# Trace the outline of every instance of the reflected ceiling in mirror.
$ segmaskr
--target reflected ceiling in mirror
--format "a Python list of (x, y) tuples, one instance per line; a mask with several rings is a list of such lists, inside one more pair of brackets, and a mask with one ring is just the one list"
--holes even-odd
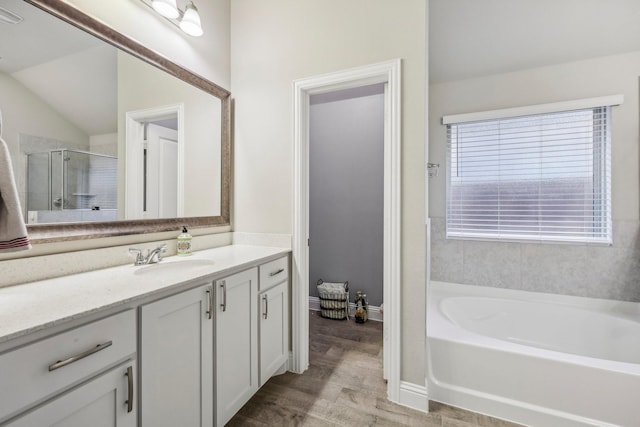
[[(229, 92), (173, 63), (61, 1), (53, 0), (0, 0), (0, 7), (25, 18), (18, 24), (0, 22), (0, 39), (13, 41), (3, 45), (0, 54), (0, 107), (4, 117), (3, 136), (10, 148), (17, 183), (31, 238), (34, 242), (55, 241), (172, 230), (185, 223), (192, 227), (229, 225), (229, 175), (230, 171)], [(173, 130), (175, 136), (161, 136), (160, 143), (147, 141), (149, 125)]]

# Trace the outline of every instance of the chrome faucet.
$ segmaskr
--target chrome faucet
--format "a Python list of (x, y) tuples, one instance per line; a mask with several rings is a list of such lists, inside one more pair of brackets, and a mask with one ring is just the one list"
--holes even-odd
[(138, 266), (141, 265), (145, 265), (153, 263), (158, 263), (162, 261), (162, 254), (167, 251), (167, 244), (163, 244), (152, 250), (147, 250), (146, 255), (143, 255), (142, 250), (135, 248), (130, 248), (128, 253), (136, 254), (134, 265)]

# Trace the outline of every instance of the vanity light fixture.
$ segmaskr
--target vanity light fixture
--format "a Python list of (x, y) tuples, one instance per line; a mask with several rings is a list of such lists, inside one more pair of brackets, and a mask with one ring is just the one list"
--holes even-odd
[(189, 1), (186, 6), (184, 14), (180, 22), (180, 28), (186, 33), (192, 36), (196, 37), (201, 36), (203, 32), (201, 24), (200, 16), (196, 7), (192, 1)]
[(179, 11), (177, 7), (176, 0), (152, 0), (151, 4), (154, 10), (155, 10), (160, 14), (165, 17), (171, 19), (177, 19), (180, 15)]
[(192, 1), (188, 0), (183, 12), (177, 5), (176, 0), (141, 0), (143, 3), (152, 8), (161, 15), (178, 27), (187, 34), (196, 37), (202, 36), (203, 32), (200, 16), (198, 10)]

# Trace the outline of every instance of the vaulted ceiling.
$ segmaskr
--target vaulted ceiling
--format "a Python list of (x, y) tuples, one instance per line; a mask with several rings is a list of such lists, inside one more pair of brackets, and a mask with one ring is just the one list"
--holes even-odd
[(0, 7), (22, 17), (23, 21), (16, 24), (11, 24), (0, 21), (0, 71), (8, 74), (26, 87), (77, 127), (89, 135), (95, 135), (114, 132), (117, 128), (117, 61), (115, 48), (59, 20), (21, 0), (0, 0)]
[(429, 76), (432, 83), (463, 79), (621, 53), (640, 50), (640, 1), (636, 0), (429, 0)]

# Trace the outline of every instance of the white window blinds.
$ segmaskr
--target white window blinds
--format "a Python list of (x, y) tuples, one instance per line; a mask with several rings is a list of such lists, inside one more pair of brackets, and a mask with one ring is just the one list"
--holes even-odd
[(610, 105), (587, 108), (448, 124), (447, 189), (447, 237), (489, 239), (586, 242), (611, 243)]

